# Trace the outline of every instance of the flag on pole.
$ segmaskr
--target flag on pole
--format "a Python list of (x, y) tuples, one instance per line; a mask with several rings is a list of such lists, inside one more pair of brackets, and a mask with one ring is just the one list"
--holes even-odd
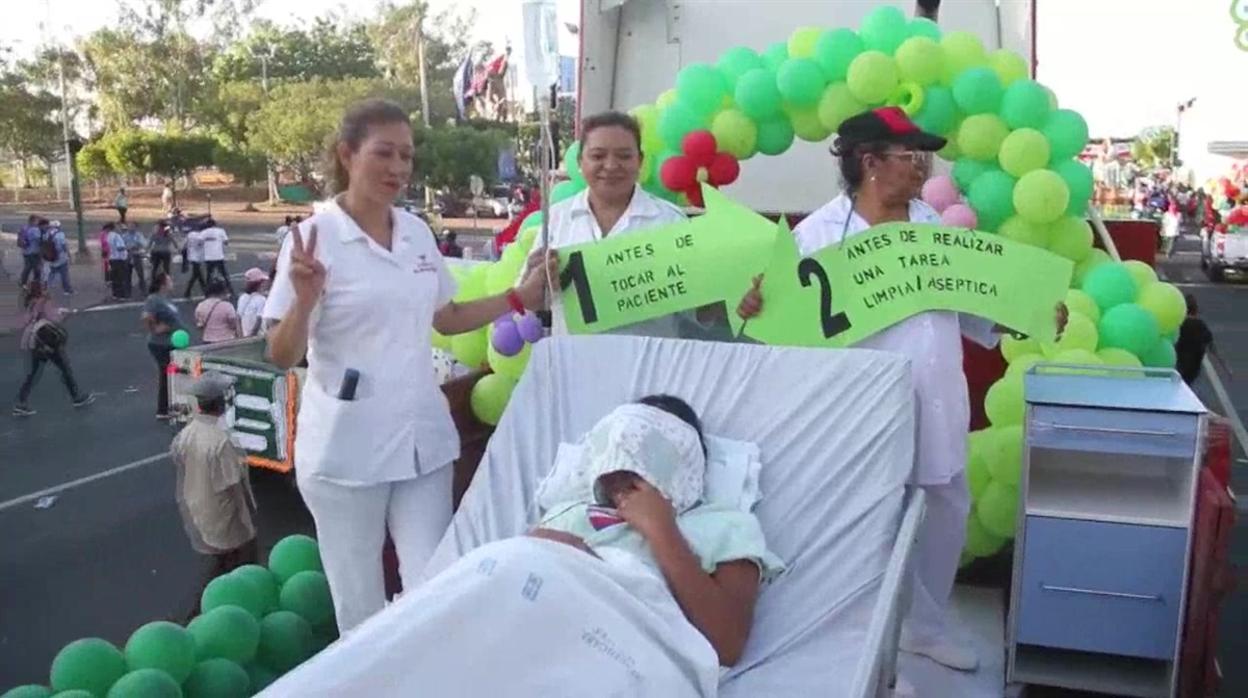
[(462, 119), (466, 118), (466, 109), (467, 103), (473, 96), (472, 81), (474, 72), (471, 57), (466, 57), (460, 64), (455, 72), (452, 87), (459, 118)]

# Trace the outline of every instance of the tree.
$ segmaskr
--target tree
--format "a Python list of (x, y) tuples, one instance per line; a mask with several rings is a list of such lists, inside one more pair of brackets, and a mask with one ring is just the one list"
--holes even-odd
[(76, 157), (76, 163), (81, 175), (88, 180), (97, 180), (114, 174), (114, 170), (109, 161), (107, 152), (99, 140), (85, 144)]
[(461, 190), (468, 186), (470, 175), (479, 175), (488, 185), (494, 183), (497, 178), (497, 159), (500, 146), (508, 139), (504, 133), (494, 130), (483, 130), (466, 125), (454, 125), (429, 128), (417, 127), (414, 133), (414, 140), (417, 146), (415, 178), (431, 187)]
[(1169, 126), (1155, 126), (1146, 128), (1140, 133), (1132, 143), (1131, 148), (1132, 157), (1145, 169), (1170, 166), (1175, 136), (1175, 130)]
[[(61, 125), (50, 117), (60, 109), (59, 99), (49, 94), (31, 89), (20, 74), (6, 71), (0, 75), (0, 148), (11, 153), (25, 173), (32, 160), (40, 160), (45, 165), (49, 165), (58, 158), (63, 150)], [(28, 185), (29, 181), (23, 181), (22, 185)]]
[(214, 58), (212, 71), (217, 80), (224, 82), (260, 81), (264, 74), (263, 55), (267, 63), (267, 76), (270, 82), (305, 81), (317, 78), (332, 80), (379, 77), (374, 49), (363, 24), (356, 23), (340, 26), (324, 18), (317, 18), (309, 30), (280, 28), (270, 23), (258, 23), (246, 38), (233, 43)]

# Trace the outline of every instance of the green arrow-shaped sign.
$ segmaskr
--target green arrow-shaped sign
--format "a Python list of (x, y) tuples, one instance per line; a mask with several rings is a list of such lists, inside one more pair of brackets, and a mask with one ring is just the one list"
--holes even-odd
[(731, 309), (749, 287), (751, 278), (764, 270), (772, 254), (777, 230), (776, 224), (726, 197), (713, 188), (703, 186), (706, 214), (683, 222), (606, 238), (601, 241), (559, 249), (566, 325), (572, 334), (595, 333), (727, 300)]

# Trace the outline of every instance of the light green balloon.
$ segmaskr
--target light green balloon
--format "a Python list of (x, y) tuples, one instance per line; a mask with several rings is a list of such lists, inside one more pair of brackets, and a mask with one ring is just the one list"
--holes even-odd
[(986, 65), (988, 61), (986, 53), (981, 41), (975, 34), (964, 31), (957, 31), (949, 33), (942, 37), (941, 44), (945, 51), (945, 58), (942, 79), (942, 84), (952, 86), (955, 78), (967, 69)]
[[(924, 88), (924, 95), (923, 104), (918, 113), (914, 115), (913, 120), (922, 130), (939, 135), (952, 134), (957, 124), (958, 114), (951, 92), (948, 88), (937, 85), (930, 85)], [(950, 142), (956, 146), (956, 139), (950, 138)]]
[(966, 540), (964, 548), (967, 553), (976, 558), (991, 556), (996, 553), (1004, 546), (1006, 539), (995, 535), (987, 531), (979, 520), (976, 512), (973, 510), (967, 521)]
[(1069, 315), (1066, 326), (1061, 336), (1053, 343), (1048, 342), (1042, 343), (1042, 349), (1045, 355), (1056, 356), (1071, 350), (1082, 350), (1094, 353), (1098, 345), (1098, 334), (1097, 323), (1089, 317), (1078, 312), (1071, 311)]
[(1064, 301), (1067, 308), (1070, 313), (1078, 313), (1090, 319), (1094, 323), (1099, 322), (1101, 312), (1099, 307), (1093, 298), (1082, 290), (1076, 288), (1072, 288), (1068, 290)]
[(1030, 75), (1030, 69), (1026, 60), (1020, 55), (1007, 49), (997, 49), (988, 54), (987, 59), (989, 64), (997, 75), (1003, 85), (1008, 86), (1025, 79)]
[(993, 438), (989, 441), (987, 453), (987, 462), (994, 481), (1017, 486), (1020, 481), (1023, 437), (1022, 427), (1018, 425), (1009, 425), (993, 429)]
[(818, 113), (820, 121), (830, 132), (836, 131), (844, 120), (866, 110), (866, 106), (855, 98), (845, 83), (830, 83), (825, 89), (818, 106)]
[(952, 87), (955, 102), (962, 113), (971, 115), (997, 112), (1001, 105), (1004, 89), (996, 75), (989, 67), (975, 67), (965, 70), (956, 77)]
[(1031, 337), (1020, 339), (1007, 335), (1001, 338), (1001, 352), (1006, 361), (1011, 363), (1021, 356), (1029, 354), (1040, 352), (1039, 343)]
[(943, 67), (944, 53), (938, 41), (924, 36), (915, 36), (903, 42), (897, 50), (895, 56), (901, 79), (915, 82), (924, 86), (937, 82), (941, 76)]
[(481, 422), (491, 425), (497, 425), (501, 418), (516, 384), (515, 380), (499, 374), (490, 374), (481, 378), (473, 387), (470, 394), (470, 405), (473, 413)]
[(1082, 116), (1076, 112), (1066, 109), (1058, 109), (1050, 114), (1042, 129), (1050, 144), (1052, 160), (1056, 162), (1070, 159), (1082, 152), (1088, 141), (1088, 126)]
[(717, 114), (711, 124), (711, 131), (716, 140), (719, 149), (730, 154), (740, 160), (749, 159), (756, 151), (757, 145), (758, 129), (755, 122), (738, 109), (733, 108), (724, 110)]
[(999, 150), (998, 160), (1003, 170), (1015, 177), (1021, 177), (1029, 172), (1043, 168), (1049, 161), (1049, 146), (1043, 134), (1032, 128), (1021, 128), (1013, 131), (1004, 139)]
[(1014, 129), (1023, 128), (1042, 129), (1052, 112), (1047, 91), (1043, 86), (1033, 80), (1024, 79), (1013, 82), (1006, 88), (1001, 101), (1000, 115), (1008, 126)]
[[(491, 296), (503, 293), (514, 286), (518, 280), (520, 267), (507, 263), (503, 258), (496, 262), (490, 263), (485, 282), (485, 289), (486, 295)], [(514, 243), (508, 246), (508, 250), (514, 247)], [(523, 257), (521, 257), (521, 266), (523, 266)], [(507, 256), (505, 252), (504, 259)]]
[(512, 357), (504, 356), (495, 350), (492, 345), (487, 348), (487, 360), (492, 371), (497, 374), (505, 376), (518, 382), (530, 359), (532, 351), (532, 345), (526, 342), (520, 352)]
[(740, 77), (751, 70), (765, 67), (763, 60), (756, 52), (747, 47), (738, 46), (727, 50), (720, 58), (716, 65), (728, 81), (730, 87), (734, 87)]
[[(735, 100), (740, 110), (755, 121), (770, 119), (782, 114), (782, 97), (776, 83), (776, 77), (772, 71), (764, 69), (755, 69), (746, 73), (738, 80), (735, 90)], [(672, 148), (679, 151), (679, 143)]]
[[(464, 303), (484, 297), (486, 293), (485, 284), (486, 278), (485, 274), (475, 274), (470, 271), (458, 280), (458, 288), (453, 300), (459, 303)], [(526, 219), (527, 222), (532, 216)], [(281, 576), (279, 572), (279, 582)]]
[(1014, 207), (1020, 215), (1032, 223), (1043, 224), (1052, 223), (1065, 213), (1069, 200), (1069, 192), (1064, 181), (1054, 171), (1042, 169), (1031, 171), (1019, 179), (1013, 194)]
[(1085, 219), (1073, 216), (1063, 216), (1049, 226), (1050, 234), (1049, 249), (1056, 254), (1077, 263), (1086, 258), (1093, 248), (1093, 232), (1091, 227)]
[(1050, 231), (1048, 227), (1031, 223), (1019, 216), (1015, 215), (1003, 221), (996, 232), (1001, 235), (1017, 242), (1037, 247), (1047, 248), (1050, 240)]
[(966, 470), (966, 477), (970, 493), (973, 501), (980, 496), (992, 480), (981, 450), (969, 449)]
[(1159, 330), (1163, 335), (1169, 335), (1178, 330), (1186, 315), (1186, 301), (1182, 292), (1172, 284), (1160, 282), (1156, 282), (1144, 286), (1138, 293), (1137, 303), (1143, 308), (1148, 311), (1157, 319)]
[(1136, 282), (1137, 292), (1152, 284), (1156, 283), (1158, 279), (1156, 272), (1150, 265), (1138, 260), (1128, 260), (1121, 262)]
[(945, 146), (936, 152), (939, 157), (945, 161), (950, 163), (955, 162), (961, 157), (961, 153), (955, 138), (947, 138)]
[(911, 37), (926, 37), (938, 42), (942, 39), (942, 32), (938, 25), (933, 21), (924, 17), (918, 17), (910, 20), (908, 27), (909, 31)]
[(780, 67), (776, 77), (777, 86), (782, 96), (789, 104), (799, 107), (813, 107), (818, 103), (822, 95), (826, 82), (821, 69), (815, 61), (805, 58), (791, 58)]
[(1077, 160), (1065, 160), (1053, 164), (1052, 168), (1066, 183), (1071, 196), (1067, 208), (1067, 214), (1081, 217), (1085, 215), (1094, 189), (1094, 181), (1091, 169)]
[(822, 124), (817, 107), (803, 108), (792, 107), (788, 109), (787, 113), (796, 137), (808, 142), (822, 142), (830, 136), (831, 130)]
[(995, 230), (1014, 213), (1013, 194), (1016, 185), (1014, 179), (1002, 171), (994, 168), (977, 177), (972, 183), (967, 195), (968, 202), (975, 210), (979, 220), (979, 230)]
[(1017, 357), (1010, 363), (1006, 373), (1025, 374), (1032, 366), (1045, 361), (1045, 357), (1040, 353), (1029, 353)]
[(1022, 375), (1008, 373), (996, 381), (988, 390), (984, 399), (984, 406), (986, 415), (994, 427), (1002, 427), (1022, 423), (1024, 408)]
[(967, 192), (974, 180), (984, 173), (995, 169), (992, 163), (964, 157), (956, 161), (952, 169), (952, 175), (960, 191)]
[(478, 370), (483, 366), (486, 360), (486, 353), (489, 342), (488, 327), (466, 333), (455, 335), (451, 338), (451, 353), (457, 361), (472, 370)]
[[(1103, 363), (1099, 356), (1093, 352), (1082, 349), (1075, 349), (1060, 352), (1053, 356), (1052, 363), (1070, 365), (1093, 366), (1101, 366)], [(1084, 375), (1104, 375), (1104, 371), (1098, 371), (1088, 370), (1086, 371), (1076, 371), (1073, 373)]]
[(816, 43), (824, 31), (819, 27), (802, 27), (795, 30), (788, 39), (787, 48), (789, 58), (808, 58), (814, 55)]
[(995, 479), (988, 486), (976, 504), (976, 515), (986, 531), (995, 536), (1009, 539), (1014, 536), (1017, 517), (1019, 494), (1017, 485), (1010, 485)]
[(132, 671), (120, 678), (108, 691), (107, 698), (183, 698), (180, 685), (165, 672), (156, 669), (146, 668)]
[(1105, 251), (1098, 248), (1094, 248), (1085, 259), (1077, 263), (1072, 277), (1072, 284), (1081, 287), (1084, 280), (1089, 272), (1094, 268), (1098, 266), (1112, 261), (1111, 257)]
[(1143, 365), (1150, 367), (1161, 368), (1174, 368), (1177, 360), (1177, 355), (1173, 344), (1164, 338), (1160, 338), (1141, 358)]
[(879, 51), (867, 50), (856, 57), (850, 65), (846, 81), (849, 88), (858, 101), (868, 105), (882, 104), (895, 90), (899, 81), (899, 71), (893, 58)]
[(1161, 339), (1157, 321), (1151, 313), (1134, 303), (1123, 303), (1104, 311), (1099, 326), (1102, 347), (1110, 347), (1123, 349), (1143, 359)]
[(1135, 279), (1122, 263), (1107, 261), (1096, 266), (1087, 272), (1083, 277), (1080, 288), (1096, 301), (1102, 312), (1119, 305), (1132, 302), (1135, 298), (1138, 290)]
[(909, 23), (904, 13), (896, 7), (885, 5), (872, 10), (864, 19), (860, 27), (860, 34), (867, 49), (880, 51), (886, 54), (893, 54), (909, 35)]
[(987, 161), (996, 161), (1000, 148), (1010, 131), (1005, 123), (995, 114), (977, 114), (966, 117), (962, 122), (957, 134), (958, 146), (964, 156), (973, 159)]
[(758, 127), (757, 147), (759, 152), (768, 155), (778, 155), (786, 151), (792, 144), (795, 135), (792, 124), (786, 116), (782, 115), (778, 117), (759, 122)]
[(550, 201), (552, 205), (572, 197), (584, 189), (586, 185), (583, 180), (579, 183), (571, 180), (566, 180), (555, 185), (550, 192)]
[(854, 31), (844, 28), (824, 32), (819, 38), (815, 47), (814, 59), (820, 66), (830, 81), (844, 81), (848, 74), (849, 67), (853, 60), (866, 49), (862, 40)]
[(1111, 347), (1107, 347), (1096, 351), (1097, 355), (1106, 365), (1120, 367), (1128, 367), (1137, 368), (1143, 365), (1140, 359), (1126, 350)]

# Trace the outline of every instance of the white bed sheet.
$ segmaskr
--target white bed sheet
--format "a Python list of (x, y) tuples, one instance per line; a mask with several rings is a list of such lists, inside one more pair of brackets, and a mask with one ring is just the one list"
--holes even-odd
[(763, 499), (756, 510), (771, 547), (790, 569), (762, 591), (745, 656), (721, 681), (721, 696), (847, 695), (861, 657), (866, 630), (902, 514), (904, 490), (914, 459), (914, 412), (908, 360), (896, 355), (864, 350), (821, 350), (614, 336), (558, 337), (539, 343), (460, 508), (425, 573), (430, 577), (476, 546), (524, 532), (535, 518), (534, 491), (554, 460), (559, 442), (575, 439), (615, 406), (651, 393), (670, 393), (686, 399), (702, 416), (707, 431), (761, 446)]

